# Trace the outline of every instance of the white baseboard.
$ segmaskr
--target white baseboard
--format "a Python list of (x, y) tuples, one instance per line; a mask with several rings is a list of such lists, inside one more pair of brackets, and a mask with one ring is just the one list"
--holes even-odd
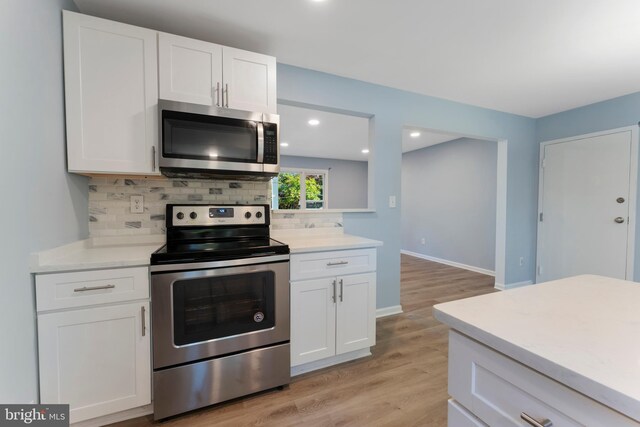
[(398, 305), (394, 306), (390, 306), (376, 309), (376, 318), (380, 318), (389, 316), (403, 313), (403, 310), (401, 305)]
[(350, 361), (364, 357), (371, 356), (370, 348), (367, 348), (358, 350), (319, 360), (296, 366), (291, 367), (291, 375), (292, 377), (338, 364)]
[(529, 281), (515, 282), (517, 283), (504, 284), (496, 282), (494, 287), (499, 290), (507, 290), (530, 285), (534, 284), (532, 280), (527, 280)]
[(410, 251), (406, 250), (401, 250), (401, 253), (407, 255), (423, 259), (430, 261), (439, 263), (467, 270), (495, 277), (495, 271), (490, 270), (464, 264), (453, 261), (446, 260)]
[(97, 427), (115, 423), (151, 414), (153, 413), (153, 402), (151, 404), (136, 408), (131, 409), (116, 413), (70, 424), (75, 427)]

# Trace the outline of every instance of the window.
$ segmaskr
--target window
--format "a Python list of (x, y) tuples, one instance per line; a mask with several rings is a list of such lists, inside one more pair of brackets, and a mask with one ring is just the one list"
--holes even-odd
[(328, 170), (289, 169), (283, 168), (280, 174), (272, 180), (272, 205), (273, 209), (325, 209), (326, 205), (328, 174)]

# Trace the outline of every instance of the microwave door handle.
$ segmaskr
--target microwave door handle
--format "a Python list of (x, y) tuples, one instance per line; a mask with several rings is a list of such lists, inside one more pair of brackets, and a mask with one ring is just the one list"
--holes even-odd
[(257, 155), (257, 163), (262, 164), (264, 160), (264, 126), (262, 122), (259, 122), (257, 125), (258, 150)]

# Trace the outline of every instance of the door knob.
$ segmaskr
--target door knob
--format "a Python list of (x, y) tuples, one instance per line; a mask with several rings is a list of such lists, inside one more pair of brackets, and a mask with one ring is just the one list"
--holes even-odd
[(617, 223), (620, 224), (625, 222), (624, 218), (622, 217), (617, 217), (613, 220)]
[(615, 200), (618, 201), (616, 202), (620, 204), (625, 202), (625, 199), (623, 197), (619, 197)]

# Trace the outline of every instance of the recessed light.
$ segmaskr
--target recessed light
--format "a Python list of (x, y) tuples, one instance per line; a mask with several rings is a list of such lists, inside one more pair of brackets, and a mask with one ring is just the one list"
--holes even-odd
[(281, 142), (280, 145), (282, 147), (288, 147), (289, 145), (289, 143), (285, 142)]
[(415, 131), (410, 133), (410, 137), (415, 138), (419, 137), (422, 134), (419, 132)]
[(309, 125), (314, 126), (315, 126), (319, 125), (320, 121), (316, 119), (310, 119), (308, 122)]
[(369, 153), (369, 149), (363, 149), (360, 151), (364, 154), (368, 154)]

